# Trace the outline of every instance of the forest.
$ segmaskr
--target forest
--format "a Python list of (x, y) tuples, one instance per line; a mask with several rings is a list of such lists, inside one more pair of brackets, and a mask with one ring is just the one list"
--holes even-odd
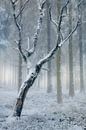
[(86, 80), (86, 31), (85, 29), (86, 25), (86, 0), (0, 0), (0, 130), (86, 130), (86, 86), (85, 88)]

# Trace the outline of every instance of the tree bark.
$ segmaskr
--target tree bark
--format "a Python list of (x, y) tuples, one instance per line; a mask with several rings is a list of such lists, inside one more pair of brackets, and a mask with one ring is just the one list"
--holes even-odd
[[(73, 40), (72, 35), (69, 39), (69, 96), (72, 97), (74, 96), (74, 87), (73, 74), (73, 43), (72, 42)], [(72, 2), (70, 2), (69, 11), (69, 34), (72, 30)]]
[(63, 101), (62, 96), (62, 92), (61, 79), (61, 49), (59, 49), (57, 57), (57, 101), (59, 104), (62, 103), (62, 99)]
[[(47, 2), (47, 51), (49, 54), (51, 47), (51, 25), (49, 11), (49, 7), (50, 5), (49, 0), (47, 0), (46, 4)], [(47, 91), (48, 93), (52, 91), (52, 81), (51, 76), (52, 78), (51, 73), (52, 73), (51, 70), (51, 61), (50, 61), (46, 64), (48, 64), (47, 79)]]
[[(57, 58), (56, 62), (57, 66), (57, 101), (58, 103), (62, 103), (62, 92), (61, 79), (61, 48), (60, 48), (57, 54)], [(58, 0), (57, 3), (57, 22), (59, 19), (61, 6), (61, 0)]]
[(36, 65), (36, 66), (32, 73), (28, 75), (26, 80), (25, 80), (21, 86), (18, 96), (15, 106), (13, 116), (17, 116), (20, 117), (24, 102), (25, 98), (29, 88), (32, 86), (40, 71), (41, 67), (40, 65)]
[(20, 87), (22, 83), (22, 59), (19, 53), (19, 62), (18, 75), (18, 92), (20, 88)]
[(84, 92), (85, 88), (84, 87), (84, 83), (83, 70), (83, 48), (82, 35), (82, 6), (81, 4), (78, 8), (78, 14), (79, 20), (81, 24), (79, 25), (78, 32), (79, 42), (78, 40), (79, 44), (79, 51), (80, 65), (80, 92)]

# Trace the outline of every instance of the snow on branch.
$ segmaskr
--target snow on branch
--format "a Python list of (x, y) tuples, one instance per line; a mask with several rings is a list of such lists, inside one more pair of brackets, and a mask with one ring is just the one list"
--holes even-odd
[(80, 21), (77, 21), (76, 26), (74, 28), (69, 34), (58, 46), (61, 47), (71, 36), (76, 30), (79, 25), (80, 25)]
[(58, 26), (58, 23), (52, 18), (51, 11), (51, 7), (50, 5), (49, 10), (50, 20), (54, 25), (56, 28), (57, 30)]
[(39, 3), (38, 8), (40, 13), (38, 21), (38, 25), (37, 26), (36, 31), (33, 38), (33, 47), (31, 49), (27, 50), (26, 49), (27, 53), (27, 57), (29, 57), (34, 53), (37, 43), (40, 32), (40, 31), (42, 24), (44, 13), (44, 8), (46, 1), (47, 0), (43, 1), (42, 3)]
[[(51, 7), (49, 7), (49, 10), (50, 20), (55, 27), (56, 31), (57, 35), (58, 33), (58, 23), (52, 18), (51, 11)], [(61, 30), (60, 31), (60, 35), (62, 40), (63, 40), (63, 36)]]
[(16, 7), (15, 2), (12, 1), (14, 0), (10, 0), (12, 5), (13, 11), (13, 16), (15, 24), (18, 30), (19, 35), (18, 46), (19, 51), (25, 62), (27, 62), (27, 59), (24, 53), (23, 52), (22, 48), (21, 47), (21, 37), (22, 39), (21, 32), (21, 25), (19, 23), (17, 18), (16, 17), (15, 11), (16, 13), (15, 9)]
[(62, 7), (59, 19), (58, 28), (58, 34), (57, 43), (55, 47), (47, 54), (47, 56), (40, 60), (37, 64), (37, 66), (41, 66), (40, 67), (45, 63), (48, 62), (59, 48), (67, 41), (76, 30), (80, 23), (79, 24), (79, 20), (77, 23), (74, 29), (73, 28), (73, 32), (72, 30), (69, 35), (61, 42), (60, 33), (61, 28), (61, 24), (63, 19), (62, 18), (64, 17), (62, 17), (64, 9), (66, 8), (69, 2), (69, 0), (68, 0), (66, 4)]
[[(19, 13), (17, 15), (15, 14), (16, 10), (16, 7), (15, 2), (16, 2), (19, 0), (17, 0), (14, 2), (13, 0), (10, 0), (12, 4), (13, 12), (14, 12), (13, 15), (15, 24), (18, 30), (19, 35), (19, 39), (17, 45), (18, 45), (18, 49), (25, 62), (27, 62), (27, 58), (29, 57), (34, 53), (38, 39), (40, 32), (40, 31), (42, 24), (44, 13), (44, 8), (46, 1), (47, 0), (42, 1), (44, 2), (39, 2), (39, 6), (38, 7), (40, 14), (39, 16), (37, 28), (33, 38), (33, 47), (30, 49), (23, 49), (21, 45), (21, 26), (18, 21), (18, 17), (20, 16), (27, 4), (30, 0), (25, 0), (27, 1), (23, 4), (25, 5), (22, 5), (22, 6)], [(26, 52), (26, 54), (23, 53)]]
[[(52, 58), (55, 53), (71, 36), (75, 31), (77, 28), (79, 24), (79, 20), (77, 23), (75, 27), (67, 37), (61, 42), (60, 33), (61, 29), (61, 25), (63, 18), (62, 16), (63, 14), (64, 9), (66, 8), (69, 2), (69, 0), (68, 0), (66, 4), (66, 6), (65, 4), (61, 10), (60, 16), (59, 18), (58, 29), (57, 27), (58, 31), (57, 42), (55, 47), (47, 54), (48, 55), (44, 57), (44, 58), (37, 62), (36, 66), (35, 67), (32, 72), (28, 74), (26, 79), (22, 84), (20, 88), (19, 92), (15, 106), (13, 113), (13, 116), (16, 117), (20, 117), (21, 115), (21, 114), (23, 107), (27, 92), (28, 92), (29, 88), (33, 85), (35, 80), (36, 80), (37, 77), (40, 72), (40, 71), (42, 68), (43, 70), (42, 65), (50, 60), (50, 58)], [(42, 10), (44, 7), (44, 3), (39, 7), (41, 7), (40, 10), (41, 13), (42, 11)], [(37, 39), (38, 37), (39, 31), (37, 31), (38, 32), (35, 40), (36, 40), (37, 43)], [(39, 26), (38, 25), (38, 30), (39, 30)], [(40, 20), (41, 22), (41, 17)]]

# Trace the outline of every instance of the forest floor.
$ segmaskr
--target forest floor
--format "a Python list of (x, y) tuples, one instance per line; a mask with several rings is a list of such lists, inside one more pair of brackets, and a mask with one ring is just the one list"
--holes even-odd
[(56, 94), (55, 92), (47, 94), (44, 90), (35, 89), (35, 90), (32, 88), (30, 89), (26, 99), (25, 102), (22, 114), (20, 119), (15, 119), (10, 116), (13, 110), (13, 107), (15, 103), (15, 100), (17, 96), (17, 92), (14, 90), (7, 89), (3, 88), (0, 88), (0, 130), (86, 130), (86, 95), (81, 95), (77, 93), (75, 97), (72, 99), (67, 96), (69, 95), (64, 94), (63, 98), (64, 98), (63, 104), (59, 105), (58, 106), (56, 98)]

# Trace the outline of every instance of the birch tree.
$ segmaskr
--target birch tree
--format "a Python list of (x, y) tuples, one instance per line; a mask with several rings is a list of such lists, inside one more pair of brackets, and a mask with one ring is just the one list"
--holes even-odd
[[(43, 10), (41, 9), (40, 8), (38, 3), (39, 14), (38, 23), (35, 34), (34, 33), (33, 40), (33, 46), (31, 49), (29, 46), (30, 46), (29, 43), (29, 38), (28, 36), (28, 40), (26, 44), (28, 45), (28, 47), (29, 48), (25, 49), (22, 47), (22, 38), (23, 40), (22, 35), (22, 15), (24, 10), (26, 6), (29, 2), (31, 0), (27, 0), (23, 3), (25, 4), (23, 4), (22, 0), (14, 0), (16, 1), (10, 0), (12, 5), (13, 13), (13, 15), (15, 26), (17, 30), (18, 34), (18, 40), (15, 40), (16, 43), (18, 48), (17, 49), (19, 53), (19, 72), (18, 87), (18, 91), (21, 85), (22, 79), (22, 60), (24, 61), (27, 67), (27, 72), (28, 70), (28, 58), (34, 53), (38, 39), (40, 32), (42, 24), (43, 14)], [(19, 6), (19, 11), (17, 11), (18, 9)]]
[[(43, 58), (39, 60), (36, 64), (36, 65), (31, 73), (28, 74), (26, 79), (22, 84), (19, 91), (15, 106), (13, 113), (13, 117), (14, 116), (20, 117), (24, 103), (27, 93), (29, 89), (34, 83), (34, 82), (38, 76), (41, 70), (43, 65), (51, 60), (52, 56), (57, 52), (55, 51), (58, 51), (61, 47), (70, 37), (75, 31), (77, 28), (79, 24), (79, 23), (78, 21), (75, 27), (63, 41), (61, 41), (60, 33), (61, 29), (61, 25), (63, 18), (63, 13), (66, 6), (68, 5), (69, 1), (70, 0), (68, 0), (66, 4), (62, 7), (60, 14), (58, 25), (58, 32), (57, 41), (55, 47), (54, 46), (52, 50), (51, 48), (51, 51)], [(45, 7), (46, 1), (47, 0), (43, 1), (40, 5), (41, 19), (39, 20), (42, 20), (43, 15), (43, 11)], [(50, 17), (51, 19), (51, 14)]]

